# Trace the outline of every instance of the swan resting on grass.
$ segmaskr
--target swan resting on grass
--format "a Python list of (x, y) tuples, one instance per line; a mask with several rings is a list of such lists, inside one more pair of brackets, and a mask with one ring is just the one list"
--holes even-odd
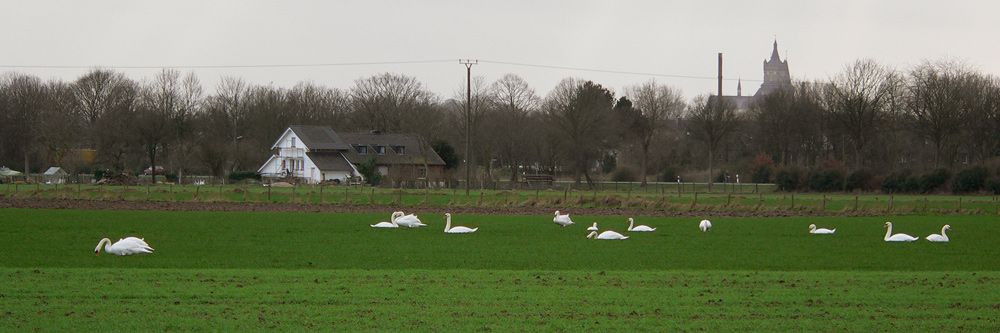
[(617, 232), (610, 230), (605, 231), (600, 233), (599, 235), (597, 231), (592, 231), (587, 237), (588, 239), (592, 238), (602, 240), (622, 240), (627, 239), (630, 237)]
[(703, 232), (705, 232), (709, 231), (712, 227), (712, 225), (710, 221), (706, 219), (707, 220), (702, 220), (699, 225), (699, 229)]
[(560, 214), (560, 211), (555, 211), (555, 215), (553, 219), (553, 222), (563, 227), (565, 227), (574, 224), (574, 223), (570, 218), (569, 214)]
[(426, 224), (422, 223), (416, 215), (412, 214), (408, 214), (404, 215), (403, 211), (399, 211), (400, 217), (396, 219), (396, 224), (404, 227), (411, 228), (415, 228), (419, 227), (426, 226)]
[(400, 226), (396, 222), (397, 218), (403, 215), (403, 212), (399, 211), (392, 213), (389, 223), (385, 221), (370, 225), (370, 227), (375, 228), (397, 228)]
[(592, 226), (588, 227), (587, 230), (590, 231), (595, 231), (599, 230), (597, 224), (597, 222), (595, 221)]
[(127, 237), (112, 244), (109, 238), (105, 238), (101, 239), (94, 251), (95, 255), (99, 255), (102, 244), (106, 253), (123, 256), (145, 253), (152, 253), (154, 249), (153, 249), (141, 238), (131, 237)]
[(819, 228), (814, 224), (810, 224), (809, 227), (809, 232), (812, 234), (834, 234), (836, 231), (836, 229)]
[(946, 230), (950, 230), (950, 225), (944, 225), (942, 228), (941, 234), (932, 234), (924, 238), (928, 241), (935, 242), (949, 242), (949, 238), (946, 233)]
[(634, 232), (651, 232), (656, 230), (656, 228), (649, 227), (648, 225), (641, 225), (635, 226), (633, 227), (634, 223), (634, 219), (632, 218), (628, 218), (629, 225), (627, 231)]
[(884, 240), (887, 242), (910, 242), (915, 241), (919, 239), (919, 237), (915, 237), (907, 234), (901, 233), (896, 234), (892, 235), (892, 222), (886, 222), (884, 226), (887, 230)]
[(463, 226), (459, 226), (451, 227), (451, 213), (445, 213), (446, 221), (446, 225), (444, 229), (444, 233), (473, 233), (477, 231), (479, 227), (471, 228)]

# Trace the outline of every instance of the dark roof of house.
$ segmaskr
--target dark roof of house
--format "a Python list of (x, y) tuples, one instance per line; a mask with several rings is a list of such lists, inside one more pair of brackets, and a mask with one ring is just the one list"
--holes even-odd
[[(342, 140), (353, 147), (345, 152), (344, 156), (354, 164), (364, 163), (374, 156), (377, 164), (424, 164), (423, 152), (427, 154), (427, 165), (444, 165), (444, 162), (429, 145), (423, 143), (413, 136), (398, 134), (341, 134)], [(367, 154), (361, 154), (354, 148), (355, 144), (369, 146)], [(384, 146), (386, 150), (385, 154), (376, 154), (375, 146)], [(403, 146), (403, 154), (397, 154), (395, 147)], [(425, 149), (422, 153), (421, 146)]]
[(294, 125), (289, 127), (293, 132), (297, 134), (303, 144), (311, 150), (346, 150), (350, 148), (333, 129), (328, 126)]
[(316, 165), (319, 170), (328, 171), (328, 170), (347, 171), (353, 170), (348, 161), (344, 159), (343, 155), (339, 152), (309, 152), (305, 155)]

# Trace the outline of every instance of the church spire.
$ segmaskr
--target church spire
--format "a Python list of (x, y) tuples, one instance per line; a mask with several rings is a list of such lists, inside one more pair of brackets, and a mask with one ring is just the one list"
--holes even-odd
[(775, 39), (772, 53), (770, 60), (772, 62), (776, 61), (779, 62), (780, 62), (780, 57), (778, 52), (777, 43)]
[(741, 84), (741, 77), (738, 82), (737, 91), (737, 96), (742, 96), (741, 89), (742, 91)]

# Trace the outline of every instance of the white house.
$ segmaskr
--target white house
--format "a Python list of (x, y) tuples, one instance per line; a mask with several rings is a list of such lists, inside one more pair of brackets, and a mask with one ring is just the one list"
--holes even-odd
[(377, 132), (362, 134), (348, 134), (340, 135), (327, 126), (317, 126), (295, 125), (288, 128), (271, 148), (274, 154), (258, 171), (262, 178), (275, 179), (290, 177), (313, 185), (324, 181), (345, 182), (350, 178), (359, 179), (363, 177), (356, 168), (360, 164), (374, 162), (377, 170), (383, 177), (393, 181), (424, 179), (431, 181), (438, 181), (443, 178), (444, 161), (425, 143), (413, 136), (397, 134), (384, 134)]
[(351, 148), (328, 126), (306, 126), (290, 126), (278, 139), (271, 148), (274, 153), (257, 171), (264, 178), (284, 178), (289, 177), (301, 179), (310, 184), (316, 184), (327, 180), (344, 182), (353, 177), (362, 177), (357, 169), (341, 153)]

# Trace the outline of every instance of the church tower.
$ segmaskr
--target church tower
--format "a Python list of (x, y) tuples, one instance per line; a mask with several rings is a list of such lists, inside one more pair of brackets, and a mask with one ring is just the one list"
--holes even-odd
[(775, 39), (771, 56), (769, 60), (765, 60), (763, 64), (764, 78), (762, 85), (755, 95), (757, 97), (768, 94), (773, 91), (791, 86), (790, 73), (788, 68), (787, 59), (783, 62), (778, 54), (777, 43)]

